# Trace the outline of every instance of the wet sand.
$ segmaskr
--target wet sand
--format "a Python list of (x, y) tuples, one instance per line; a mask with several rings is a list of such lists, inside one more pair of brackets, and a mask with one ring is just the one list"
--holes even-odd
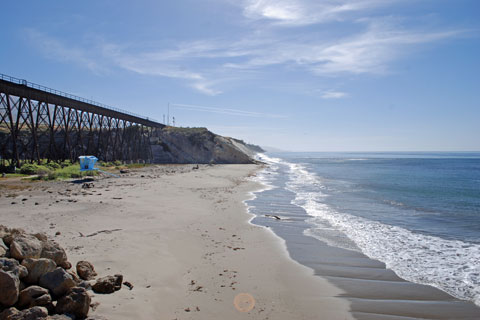
[(386, 268), (384, 263), (371, 259), (359, 252), (330, 246), (323, 242), (304, 234), (304, 230), (310, 227), (305, 221), (309, 217), (301, 207), (286, 207), (289, 198), (286, 194), (282, 196), (286, 202), (282, 204), (278, 199), (264, 197), (257, 201), (260, 208), (264, 206), (260, 201), (267, 201), (266, 208), (272, 201), (280, 205), (285, 213), (280, 220), (259, 216), (252, 221), (268, 227), (285, 240), (291, 258), (313, 269), (316, 275), (320, 276), (345, 292), (340, 295), (350, 302), (350, 310), (355, 318), (361, 320), (376, 319), (399, 320), (428, 319), (480, 319), (480, 308), (471, 302), (459, 300), (438, 289), (431, 286), (417, 284), (403, 280), (392, 271)]

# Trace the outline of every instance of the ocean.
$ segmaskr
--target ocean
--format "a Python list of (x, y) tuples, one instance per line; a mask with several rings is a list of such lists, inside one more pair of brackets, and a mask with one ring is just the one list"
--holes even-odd
[(459, 299), (468, 300), (480, 306), (480, 153), (414, 153), (276, 153), (258, 154), (259, 159), (269, 165), (255, 177), (266, 188), (255, 193), (255, 198), (246, 202), (254, 216), (252, 223), (270, 227), (289, 244), (289, 234), (294, 234), (294, 230), (301, 230), (304, 237), (309, 237), (329, 246), (363, 253), (370, 258), (383, 262), (401, 278), (415, 283), (431, 285)]

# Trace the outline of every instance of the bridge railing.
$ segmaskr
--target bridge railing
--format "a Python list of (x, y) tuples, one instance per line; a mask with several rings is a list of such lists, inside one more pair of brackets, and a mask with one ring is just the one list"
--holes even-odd
[(67, 93), (54, 89), (30, 82), (24, 79), (21, 79), (3, 74), (0, 73), (0, 79), (3, 80), (22, 85), (35, 89), (58, 95), (63, 97), (68, 98), (86, 103), (107, 109), (118, 112), (126, 114), (146, 120), (155, 122), (159, 122), (157, 120), (147, 117), (128, 111), (118, 108), (110, 106), (88, 99), (83, 98), (78, 96)]

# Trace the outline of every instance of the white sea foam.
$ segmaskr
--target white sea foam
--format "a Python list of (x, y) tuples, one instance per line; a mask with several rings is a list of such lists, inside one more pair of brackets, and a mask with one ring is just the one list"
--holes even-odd
[(305, 233), (331, 244), (343, 247), (342, 242), (329, 236), (325, 229), (333, 228), (343, 233), (354, 242), (363, 253), (374, 259), (382, 261), (402, 278), (414, 282), (434, 286), (458, 298), (472, 301), (480, 306), (480, 245), (414, 233), (403, 228), (380, 223), (346, 213), (337, 212), (324, 203), (326, 195), (322, 192), (323, 187), (320, 179), (301, 165), (295, 164), (290, 164), (290, 180), (286, 187), (297, 194), (293, 204), (303, 207), (312, 218), (310, 221), (315, 225)]

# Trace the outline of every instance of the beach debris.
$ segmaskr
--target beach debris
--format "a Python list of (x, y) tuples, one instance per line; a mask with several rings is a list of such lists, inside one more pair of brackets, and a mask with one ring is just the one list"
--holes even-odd
[(130, 172), (129, 170), (125, 169), (121, 169), (120, 172), (122, 174), (126, 174)]
[(84, 280), (90, 280), (94, 279), (97, 275), (95, 271), (94, 267), (90, 262), (86, 261), (79, 261), (76, 266), (76, 270), (79, 277)]
[(51, 304), (52, 300), (48, 290), (39, 286), (34, 285), (29, 287), (28, 287), (21, 291), (19, 295), (18, 302), (18, 307), (22, 309), (27, 308), (31, 308), (37, 306), (48, 306)]
[(130, 290), (132, 290), (134, 286), (130, 282), (126, 281), (122, 283), (124, 284), (123, 285), (127, 286), (129, 289)]
[(90, 237), (95, 236), (101, 233), (111, 234), (113, 232), (120, 231), (123, 229), (114, 229), (110, 230), (103, 230), (95, 232), (86, 236), (86, 237)]
[(274, 219), (278, 220), (282, 220), (279, 216), (275, 215), (266, 214), (265, 217), (273, 218)]
[(90, 306), (91, 299), (87, 292), (84, 288), (79, 287), (75, 287), (70, 290), (68, 294), (64, 296), (59, 299), (55, 308), (55, 313), (73, 314), (77, 318), (85, 318), (88, 314)]

